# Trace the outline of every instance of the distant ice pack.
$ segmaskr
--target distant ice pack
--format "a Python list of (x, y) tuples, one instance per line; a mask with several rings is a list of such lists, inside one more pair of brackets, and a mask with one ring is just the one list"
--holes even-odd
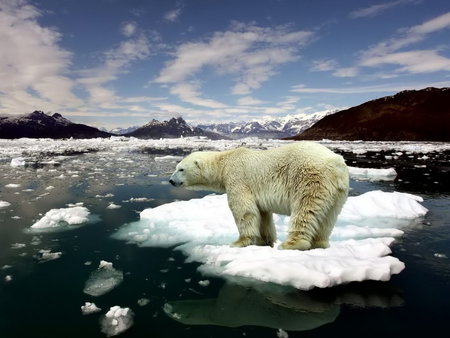
[(355, 281), (371, 280), (388, 281), (393, 274), (399, 274), (405, 267), (404, 263), (391, 255), (390, 245), (394, 242), (394, 238), (403, 235), (402, 229), (419, 224), (427, 211), (419, 202), (423, 201), (421, 197), (405, 193), (372, 191), (355, 197), (349, 197), (339, 217), (331, 236), (330, 248), (305, 251), (287, 250), (280, 250), (276, 247), (286, 238), (289, 221), (289, 216), (274, 215), (274, 220), (277, 231), (278, 240), (274, 248), (263, 246), (251, 246), (244, 248), (233, 248), (228, 245), (239, 236), (232, 215), (227, 204), (226, 195), (210, 195), (203, 198), (186, 201), (179, 201), (144, 210), (140, 215), (140, 221), (125, 225), (112, 237), (142, 246), (167, 247), (175, 246), (185, 254), (188, 262), (195, 261), (202, 263), (199, 270), (206, 275), (221, 276), (236, 282), (267, 282), (292, 286), (299, 289), (306, 290), (316, 287), (324, 288)]

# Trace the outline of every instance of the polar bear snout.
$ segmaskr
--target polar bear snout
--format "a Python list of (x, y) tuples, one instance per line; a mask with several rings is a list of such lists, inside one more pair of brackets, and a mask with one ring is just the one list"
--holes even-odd
[(182, 182), (178, 182), (174, 180), (171, 178), (170, 180), (169, 178), (169, 183), (176, 187), (180, 186), (184, 183)]

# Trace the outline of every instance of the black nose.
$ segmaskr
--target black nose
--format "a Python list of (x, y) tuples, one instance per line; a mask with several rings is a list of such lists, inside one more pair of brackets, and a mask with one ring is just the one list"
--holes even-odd
[(175, 185), (175, 180), (174, 182), (171, 178), (169, 181), (170, 185), (171, 183), (174, 187)]

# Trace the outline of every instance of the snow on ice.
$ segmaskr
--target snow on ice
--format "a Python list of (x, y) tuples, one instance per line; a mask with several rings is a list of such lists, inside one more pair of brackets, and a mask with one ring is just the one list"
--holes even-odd
[(117, 335), (121, 333), (129, 328), (133, 325), (133, 319), (134, 315), (133, 311), (129, 308), (122, 308), (119, 306), (113, 306), (101, 319), (101, 331), (109, 337)]
[(112, 263), (102, 260), (96, 270), (92, 272), (89, 278), (86, 282), (83, 292), (89, 295), (97, 297), (109, 292), (115, 288), (122, 283), (123, 279), (123, 272), (115, 269)]
[(233, 248), (228, 245), (237, 238), (238, 234), (232, 215), (227, 204), (226, 195), (209, 195), (203, 198), (186, 201), (179, 201), (143, 210), (140, 215), (140, 221), (124, 225), (113, 237), (142, 246), (168, 247), (179, 245), (176, 249), (182, 251), (187, 257), (187, 261), (196, 261), (203, 264), (198, 269), (206, 275), (221, 276), (237, 282), (260, 281), (292, 286), (299, 289), (306, 290), (316, 287), (329, 287), (354, 281), (373, 280), (385, 281), (390, 279), (391, 275), (400, 273), (404, 268), (404, 263), (391, 255), (390, 245), (394, 242), (394, 238), (403, 235), (402, 229), (419, 224), (428, 210), (419, 203), (423, 200), (418, 196), (395, 192), (372, 191), (355, 197), (349, 197), (341, 213), (331, 236), (330, 248), (305, 251), (287, 250), (280, 250), (276, 248), (287, 236), (289, 216), (274, 215), (278, 239), (275, 248), (264, 246), (251, 246), (244, 248)]
[(80, 226), (89, 222), (89, 217), (90, 213), (87, 208), (79, 205), (74, 205), (68, 208), (52, 209), (45, 214), (40, 220), (36, 222), (30, 227), (29, 231), (34, 232), (44, 232), (58, 230), (66, 230), (75, 228), (76, 226)]

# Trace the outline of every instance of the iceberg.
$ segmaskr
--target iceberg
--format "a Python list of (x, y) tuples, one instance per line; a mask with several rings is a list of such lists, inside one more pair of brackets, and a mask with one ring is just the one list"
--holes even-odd
[(273, 215), (276, 228), (278, 240), (274, 248), (263, 246), (250, 246), (243, 248), (235, 248), (228, 246), (238, 235), (232, 215), (228, 207), (226, 195), (209, 195), (200, 199), (173, 202), (145, 210), (141, 212), (139, 221), (125, 225), (112, 236), (140, 246), (167, 247), (177, 246), (175, 250), (181, 250), (187, 257), (188, 262), (200, 262), (199, 271), (206, 275), (223, 277), (238, 283), (255, 282), (272, 283), (292, 286), (298, 289), (307, 290), (315, 287), (324, 288), (356, 281), (370, 280), (387, 281), (392, 275), (400, 273), (405, 267), (404, 263), (392, 256), (390, 247), (396, 238), (403, 235), (402, 229), (418, 225), (428, 210), (421, 205), (422, 197), (396, 192), (371, 191), (359, 196), (349, 197), (339, 217), (331, 236), (330, 248), (305, 251), (287, 250), (280, 250), (276, 248), (287, 235), (289, 220), (288, 216)]
[(96, 270), (92, 272), (89, 278), (86, 282), (83, 292), (89, 295), (97, 297), (109, 292), (115, 288), (122, 283), (123, 279), (123, 272), (115, 269), (112, 263), (102, 260)]

